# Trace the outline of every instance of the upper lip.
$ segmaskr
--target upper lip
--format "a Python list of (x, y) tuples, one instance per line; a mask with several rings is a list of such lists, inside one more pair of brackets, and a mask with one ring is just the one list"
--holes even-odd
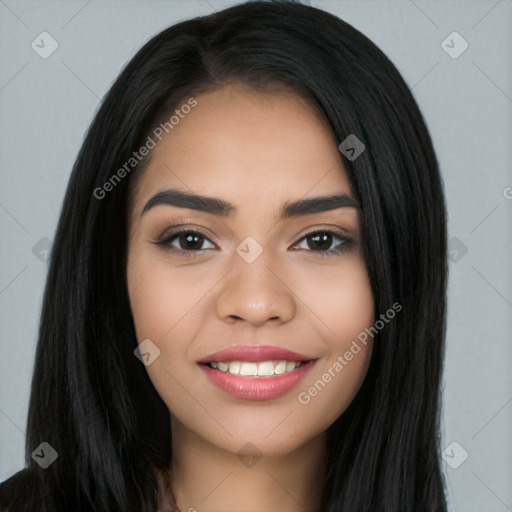
[(257, 362), (273, 360), (282, 360), (300, 362), (304, 362), (312, 360), (314, 358), (277, 346), (239, 346), (227, 348), (214, 353), (197, 362), (206, 363), (224, 361), (238, 361)]

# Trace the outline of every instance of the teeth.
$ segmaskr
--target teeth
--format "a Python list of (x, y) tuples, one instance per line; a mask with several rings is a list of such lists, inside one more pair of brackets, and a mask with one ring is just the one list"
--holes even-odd
[(234, 374), (239, 374), (240, 372), (240, 367), (241, 365), (239, 361), (234, 361), (230, 363), (224, 363), (228, 365), (229, 369), (229, 373)]
[(293, 362), (288, 362), (286, 365), (286, 370), (287, 372), (292, 371), (295, 367), (295, 363)]
[(278, 374), (282, 374), (286, 372), (286, 368), (287, 366), (286, 361), (280, 361), (275, 367), (274, 369), (274, 373), (280, 375)]
[(274, 374), (274, 366), (272, 362), (270, 361), (264, 361), (266, 362), (262, 362), (257, 365), (257, 372), (258, 376), (269, 376)]
[(223, 362), (219, 362), (218, 361), (217, 366), (219, 370), (224, 372), (228, 371), (229, 365), (227, 363)]
[(234, 361), (224, 362), (223, 361), (208, 363), (213, 368), (223, 372), (228, 372), (235, 375), (250, 376), (268, 376), (284, 374), (293, 370), (302, 364), (298, 362), (288, 361), (273, 361), (251, 362)]
[(258, 369), (259, 365), (257, 363), (253, 362), (247, 362), (245, 363), (241, 363), (240, 368), (240, 375), (247, 376), (256, 376), (258, 373)]

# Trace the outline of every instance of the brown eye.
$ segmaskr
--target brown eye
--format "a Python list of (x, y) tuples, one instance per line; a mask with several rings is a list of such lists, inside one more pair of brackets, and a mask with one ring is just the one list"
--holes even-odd
[[(312, 252), (320, 256), (327, 256), (339, 254), (348, 250), (353, 244), (353, 240), (343, 233), (334, 232), (329, 230), (319, 230), (310, 233), (303, 237), (300, 242), (292, 247), (297, 247), (308, 252)], [(203, 248), (203, 244), (207, 241), (213, 244), (209, 238), (204, 234), (200, 232), (185, 228), (177, 230), (164, 232), (154, 243), (161, 246), (170, 251), (180, 253), (186, 256), (194, 256), (194, 253), (201, 253), (205, 250), (213, 248), (215, 246)], [(305, 242), (302, 241), (306, 241), (306, 247), (300, 248), (299, 246)], [(336, 239), (339, 241), (337, 244)]]
[[(318, 231), (312, 232), (301, 238), (306, 241), (307, 248), (312, 252), (319, 253), (319, 255), (328, 255), (341, 253), (349, 249), (353, 242), (351, 238), (342, 233), (338, 233), (328, 230), (322, 230)], [(341, 240), (333, 249), (332, 244), (335, 239)]]
[(172, 238), (179, 241), (180, 249), (189, 250), (200, 250), (204, 242), (204, 237), (198, 234), (188, 232), (190, 233), (183, 233), (179, 234)]
[[(197, 252), (203, 250), (202, 246), (206, 240), (212, 242), (204, 234), (199, 232), (188, 229), (182, 229), (171, 232), (166, 232), (153, 243), (155, 243), (171, 250), (184, 253), (191, 252)], [(178, 247), (172, 243), (177, 241)]]

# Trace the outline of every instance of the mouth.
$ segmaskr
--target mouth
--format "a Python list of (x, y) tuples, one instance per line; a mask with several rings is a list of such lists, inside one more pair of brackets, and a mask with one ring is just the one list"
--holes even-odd
[(287, 393), (299, 383), (312, 368), (317, 360), (279, 347), (248, 346), (229, 348), (211, 355), (207, 359), (197, 362), (210, 382), (228, 394), (237, 398), (252, 400), (267, 400), (279, 397)]
[(203, 363), (215, 370), (233, 375), (240, 375), (246, 377), (268, 377), (285, 374), (293, 371), (304, 364), (305, 362), (281, 360), (273, 360), (257, 362), (243, 361), (234, 360), (236, 361), (223, 361)]

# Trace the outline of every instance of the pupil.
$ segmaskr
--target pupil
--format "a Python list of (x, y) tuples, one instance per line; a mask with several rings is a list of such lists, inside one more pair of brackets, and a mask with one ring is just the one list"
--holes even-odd
[(188, 234), (183, 236), (186, 240), (186, 248), (191, 249), (200, 249), (201, 245), (200, 241), (197, 248), (194, 244), (197, 244), (201, 239), (201, 237), (197, 235), (193, 234)]
[[(331, 245), (331, 237), (333, 236), (327, 233), (322, 233), (322, 234), (311, 236), (311, 240), (315, 241), (313, 245), (317, 245), (316, 249), (324, 250), (328, 250)], [(321, 247), (318, 247), (319, 244), (314, 240), (321, 239), (320, 243)], [(329, 243), (325, 244), (326, 240)], [(313, 249), (315, 248), (308, 244)]]

